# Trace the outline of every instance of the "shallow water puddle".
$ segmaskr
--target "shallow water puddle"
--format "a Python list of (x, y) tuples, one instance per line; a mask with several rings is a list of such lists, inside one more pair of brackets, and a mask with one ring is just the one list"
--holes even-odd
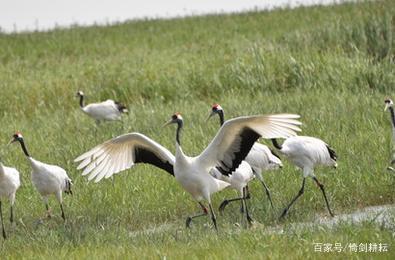
[[(318, 228), (320, 227), (333, 228), (341, 224), (360, 224), (363, 222), (373, 222), (387, 229), (395, 230), (395, 205), (382, 205), (380, 206), (374, 206), (363, 208), (351, 213), (342, 214), (336, 215), (332, 218), (328, 216), (317, 216), (315, 220), (311, 222), (306, 222), (290, 223), (274, 226), (265, 226), (264, 224), (256, 223), (254, 224), (253, 229), (263, 229), (266, 234), (285, 234), (294, 232), (298, 230)], [(173, 231), (182, 232), (184, 228), (174, 223), (168, 223), (137, 231), (133, 231), (129, 233), (129, 237), (135, 237), (141, 235), (150, 235)], [(240, 229), (236, 230), (240, 232)]]
[(301, 229), (322, 227), (333, 228), (340, 224), (360, 224), (363, 222), (371, 222), (380, 225), (385, 228), (395, 230), (395, 205), (383, 205), (379, 206), (373, 206), (364, 208), (351, 213), (343, 214), (336, 215), (332, 218), (328, 216), (324, 217), (320, 216), (317, 216), (315, 221), (311, 222), (297, 223), (291, 223), (284, 226), (268, 227), (266, 229), (268, 233), (273, 234), (281, 234)]

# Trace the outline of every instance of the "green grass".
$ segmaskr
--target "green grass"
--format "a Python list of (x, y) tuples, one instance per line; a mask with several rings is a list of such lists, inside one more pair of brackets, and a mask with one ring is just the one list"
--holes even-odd
[[(106, 27), (74, 28), (49, 32), (0, 35), (0, 143), (1, 160), (7, 165), (14, 166), (21, 172), (23, 185), (17, 193), (16, 213), (17, 225), (13, 230), (6, 221), (10, 237), (7, 241), (0, 240), (0, 255), (8, 259), (33, 258), (135, 258), (139, 257), (156, 258), (278, 258), (282, 257), (393, 258), (395, 254), (393, 247), (394, 231), (368, 223), (360, 225), (341, 225), (333, 230), (324, 228), (308, 229), (282, 235), (267, 233), (265, 228), (246, 230), (233, 226), (239, 220), (238, 205), (229, 206), (223, 216), (219, 216), (219, 235), (207, 227), (208, 219), (197, 220), (191, 231), (184, 228), (184, 218), (198, 210), (198, 206), (173, 178), (166, 173), (153, 167), (141, 165), (116, 176), (114, 187), (110, 180), (96, 184), (87, 182), (76, 169), (73, 159), (97, 144), (122, 133), (137, 131), (145, 134), (174, 151), (174, 128), (160, 128), (176, 110), (183, 113), (185, 128), (182, 136), (184, 151), (192, 155), (200, 153), (219, 129), (217, 120), (205, 121), (211, 104), (218, 101), (224, 109), (227, 118), (243, 115), (288, 112), (302, 114), (303, 134), (320, 137), (336, 149), (339, 159), (338, 170), (323, 168), (316, 169), (317, 177), (326, 187), (330, 203), (336, 214), (368, 206), (394, 203), (394, 177), (386, 172), (390, 156), (391, 127), (388, 113), (383, 113), (384, 98), (395, 93), (395, 56), (394, 47), (395, 6), (390, 0), (324, 7), (314, 7), (230, 15), (214, 15), (171, 20), (137, 21)], [(62, 166), (74, 180), (74, 197), (65, 197), (66, 224), (62, 223), (55, 200), (50, 200), (55, 217), (39, 226), (36, 222), (44, 213), (44, 206), (30, 181), (30, 168), (18, 146), (5, 146), (15, 130), (21, 130), (33, 158)], [(251, 211), (256, 221), (267, 226), (278, 225), (277, 218), (284, 206), (300, 190), (301, 172), (285, 161), (282, 171), (265, 173), (265, 179), (272, 192), (275, 208), (273, 212), (259, 183), (252, 183)], [(93, 120), (83, 115), (74, 96), (77, 90), (83, 90), (87, 95), (88, 103), (111, 98), (125, 102), (131, 112), (121, 122), (102, 124), (97, 130)], [(312, 221), (316, 214), (328, 215), (321, 193), (309, 179), (304, 196), (296, 203), (283, 224)], [(314, 242), (331, 243), (390, 243), (389, 252), (380, 254), (342, 253), (323, 254), (314, 252)], [(212, 196), (216, 208), (224, 197), (234, 196), (234, 191), (225, 191)], [(158, 228), (157, 232), (147, 234), (144, 230)], [(8, 203), (4, 203), (4, 213), (8, 215)]]

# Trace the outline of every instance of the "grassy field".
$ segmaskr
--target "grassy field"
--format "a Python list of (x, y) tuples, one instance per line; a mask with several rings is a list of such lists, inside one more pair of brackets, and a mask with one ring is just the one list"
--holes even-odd
[[(222, 105), (228, 118), (245, 115), (286, 112), (301, 114), (304, 134), (321, 138), (333, 146), (338, 154), (339, 166), (337, 170), (324, 168), (316, 169), (317, 176), (325, 186), (335, 215), (369, 206), (395, 203), (394, 176), (386, 171), (390, 157), (391, 126), (388, 112), (383, 112), (385, 96), (395, 97), (395, 5), (389, 0), (324, 7), (314, 7), (230, 15), (214, 15), (181, 19), (131, 22), (107, 27), (74, 28), (49, 32), (0, 35), (0, 156), (5, 165), (14, 166), (21, 172), (22, 186), (17, 194), (16, 212), (17, 225), (12, 228), (7, 220), (8, 241), (0, 240), (0, 258), (9, 259), (34, 258), (155, 258), (301, 258), (395, 258), (394, 231), (368, 222), (360, 225), (343, 224), (333, 229), (319, 227), (281, 234), (268, 234), (266, 227), (312, 221), (316, 215), (328, 216), (320, 190), (308, 179), (304, 195), (291, 210), (284, 222), (276, 222), (281, 210), (298, 191), (302, 180), (301, 172), (286, 161), (283, 170), (264, 173), (272, 192), (275, 210), (271, 209), (259, 182), (252, 183), (250, 207), (257, 224), (252, 230), (233, 225), (240, 220), (238, 205), (229, 206), (223, 216), (218, 216), (219, 234), (212, 229), (208, 218), (196, 221), (190, 231), (184, 228), (185, 218), (198, 210), (198, 206), (172, 177), (157, 168), (141, 165), (116, 176), (115, 182), (87, 183), (72, 160), (97, 144), (122, 133), (137, 131), (145, 134), (174, 151), (174, 127), (160, 128), (176, 110), (183, 113), (185, 128), (182, 136), (184, 151), (191, 155), (198, 154), (207, 145), (218, 129), (218, 120), (205, 121), (212, 103), (217, 102)], [(65, 210), (68, 221), (63, 224), (56, 200), (50, 201), (55, 217), (38, 225), (37, 220), (44, 215), (44, 205), (30, 181), (30, 167), (18, 146), (5, 146), (13, 133), (18, 130), (22, 132), (31, 155), (38, 160), (59, 165), (66, 169), (74, 182), (74, 197), (65, 197)], [(130, 112), (121, 122), (101, 124), (97, 129), (95, 122), (80, 111), (75, 94), (77, 90), (84, 90), (88, 103), (111, 98), (120, 100), (128, 105)], [(389, 251), (385, 253), (314, 253), (314, 244), (318, 243), (388, 243)], [(236, 195), (233, 190), (225, 191), (212, 196), (216, 208), (223, 198)], [(3, 212), (8, 216), (9, 209), (6, 201)]]

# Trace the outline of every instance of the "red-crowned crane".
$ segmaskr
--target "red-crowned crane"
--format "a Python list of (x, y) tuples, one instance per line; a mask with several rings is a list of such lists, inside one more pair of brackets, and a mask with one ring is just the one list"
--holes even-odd
[(326, 143), (318, 138), (306, 136), (294, 136), (285, 140), (281, 146), (276, 139), (272, 139), (273, 144), (279, 151), (282, 154), (294, 164), (303, 171), (303, 179), (302, 186), (298, 193), (283, 211), (280, 218), (283, 218), (287, 213), (289, 209), (293, 204), (304, 192), (305, 181), (307, 177), (311, 177), (316, 183), (321, 190), (325, 200), (327, 208), (331, 216), (334, 216), (330, 208), (323, 184), (319, 182), (314, 173), (314, 168), (319, 165), (337, 167), (337, 156), (334, 150)]
[[(261, 175), (262, 171), (268, 170), (277, 169), (282, 167), (282, 163), (279, 157), (276, 155), (265, 145), (255, 142), (252, 147), (250, 151), (245, 159), (246, 163), (252, 168), (253, 173), (262, 184), (264, 188), (272, 208), (273, 208), (273, 205), (269, 188), (267, 186), (264, 181), (262, 174)], [(211, 109), (211, 114), (210, 112), (209, 118), (215, 115), (219, 115), (220, 126), (222, 126), (224, 122), (224, 111), (222, 107), (218, 104), (214, 104)], [(243, 167), (244, 171), (245, 178), (237, 177), (236, 179), (244, 180), (248, 179), (253, 180), (249, 178), (249, 170), (247, 167)], [(223, 210), (229, 202), (234, 201), (241, 199), (242, 198), (236, 199), (226, 200), (222, 203), (220, 208)], [(243, 174), (243, 171), (235, 170), (239, 172), (234, 172), (238, 175)], [(244, 197), (249, 199), (249, 192)], [(246, 187), (246, 191), (248, 191), (248, 187)], [(229, 173), (226, 174), (229, 175)]]
[(384, 111), (389, 110), (391, 117), (392, 135), (392, 156), (390, 164), (391, 166), (388, 167), (388, 171), (389, 170), (395, 171), (395, 170), (393, 167), (394, 164), (395, 166), (395, 114), (393, 106), (393, 102), (390, 98), (386, 98), (385, 101), (385, 106)]
[(185, 190), (190, 193), (203, 209), (203, 213), (188, 217), (185, 225), (189, 227), (193, 218), (208, 215), (208, 210), (201, 201), (207, 200), (213, 225), (217, 229), (216, 218), (211, 203), (211, 195), (227, 187), (229, 183), (216, 179), (208, 173), (213, 167), (218, 166), (218, 171), (231, 172), (235, 170), (246, 156), (254, 143), (260, 137), (269, 138), (288, 137), (296, 135), (296, 131), (300, 131), (299, 125), (301, 124), (297, 119), (299, 115), (287, 114), (239, 117), (225, 122), (212, 141), (208, 146), (199, 156), (193, 157), (186, 156), (181, 147), (180, 133), (184, 122), (181, 114), (175, 113), (165, 125), (176, 124), (176, 151), (175, 156), (168, 150), (156, 142), (141, 133), (130, 133), (116, 137), (97, 146), (75, 159), (76, 162), (80, 162), (78, 169), (84, 169), (82, 175), (89, 175), (88, 180), (100, 181), (104, 177), (108, 178), (114, 174), (129, 168), (138, 163), (148, 163), (163, 169), (172, 174)]
[(62, 192), (65, 192), (67, 194), (72, 194), (71, 185), (72, 187), (72, 180), (68, 176), (65, 170), (59, 166), (47, 164), (34, 159), (30, 155), (26, 147), (23, 136), (20, 132), (16, 132), (13, 136), (9, 143), (19, 142), (24, 153), (27, 159), (30, 163), (32, 169), (31, 176), (31, 180), (35, 187), (42, 197), (46, 208), (48, 217), (51, 217), (50, 210), (48, 204), (48, 197), (53, 194), (54, 194), (56, 198), (60, 205), (62, 218), (66, 221), (63, 205)]
[(77, 95), (80, 99), (80, 106), (81, 110), (89, 116), (93, 118), (98, 122), (103, 121), (109, 121), (120, 120), (122, 113), (127, 113), (128, 111), (124, 105), (119, 102), (114, 101), (110, 99), (102, 102), (96, 103), (92, 103), (84, 106), (84, 93), (78, 90)]
[(13, 204), (14, 206), (16, 192), (20, 185), (20, 181), (19, 172), (14, 168), (4, 166), (0, 160), (0, 214), (2, 229), (2, 234), (4, 239), (6, 239), (6, 233), (4, 227), (3, 215), (2, 210), (2, 203), (1, 198), (8, 198), (10, 205), (10, 222), (13, 223), (14, 221)]

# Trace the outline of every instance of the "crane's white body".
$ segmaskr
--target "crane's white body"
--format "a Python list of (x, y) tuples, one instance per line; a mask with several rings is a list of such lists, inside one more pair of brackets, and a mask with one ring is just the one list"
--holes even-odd
[(251, 150), (245, 159), (246, 162), (248, 162), (252, 169), (255, 176), (261, 181), (263, 181), (262, 172), (262, 171), (275, 170), (281, 168), (283, 165), (281, 160), (271, 152), (271, 151), (267, 146), (260, 143), (256, 142), (253, 146)]
[(46, 202), (47, 202), (49, 195), (54, 194), (56, 197), (59, 203), (62, 203), (62, 192), (68, 192), (70, 188), (67, 183), (71, 183), (71, 180), (64, 169), (58, 166), (54, 165), (47, 164), (36, 160), (31, 157), (27, 157), (30, 163), (32, 168), (31, 177), (32, 182), (37, 190)]
[(12, 207), (15, 201), (15, 197), (17, 189), (20, 187), (20, 175), (18, 171), (14, 168), (4, 166), (0, 161), (0, 199), (3, 198), (8, 198)]
[(314, 177), (314, 167), (320, 165), (337, 167), (336, 161), (332, 159), (328, 150), (328, 144), (318, 138), (306, 136), (294, 136), (285, 140), (280, 151), (289, 160), (298, 167), (303, 170), (304, 177)]
[(81, 110), (88, 115), (98, 121), (103, 120), (112, 121), (121, 119), (121, 114), (122, 114), (119, 110), (117, 105), (113, 100), (109, 99), (108, 100), (98, 103), (92, 103), (87, 105), (83, 107), (81, 107)]
[(214, 193), (219, 191), (225, 188), (230, 185), (230, 183), (217, 179), (207, 173), (207, 168), (199, 166), (199, 160), (195, 157), (189, 157), (184, 154), (181, 147), (176, 143), (176, 162), (174, 166), (174, 173), (176, 179), (187, 192), (189, 192), (196, 201), (200, 201), (205, 200), (211, 203), (210, 195)]
[(246, 161), (242, 161), (238, 168), (228, 176), (224, 175), (214, 167), (210, 170), (210, 174), (213, 176), (217, 179), (221, 180), (230, 184), (230, 188), (237, 190), (240, 194), (240, 196), (243, 196), (243, 188), (245, 188), (250, 181), (254, 179), (254, 175), (253, 171), (251, 167)]

